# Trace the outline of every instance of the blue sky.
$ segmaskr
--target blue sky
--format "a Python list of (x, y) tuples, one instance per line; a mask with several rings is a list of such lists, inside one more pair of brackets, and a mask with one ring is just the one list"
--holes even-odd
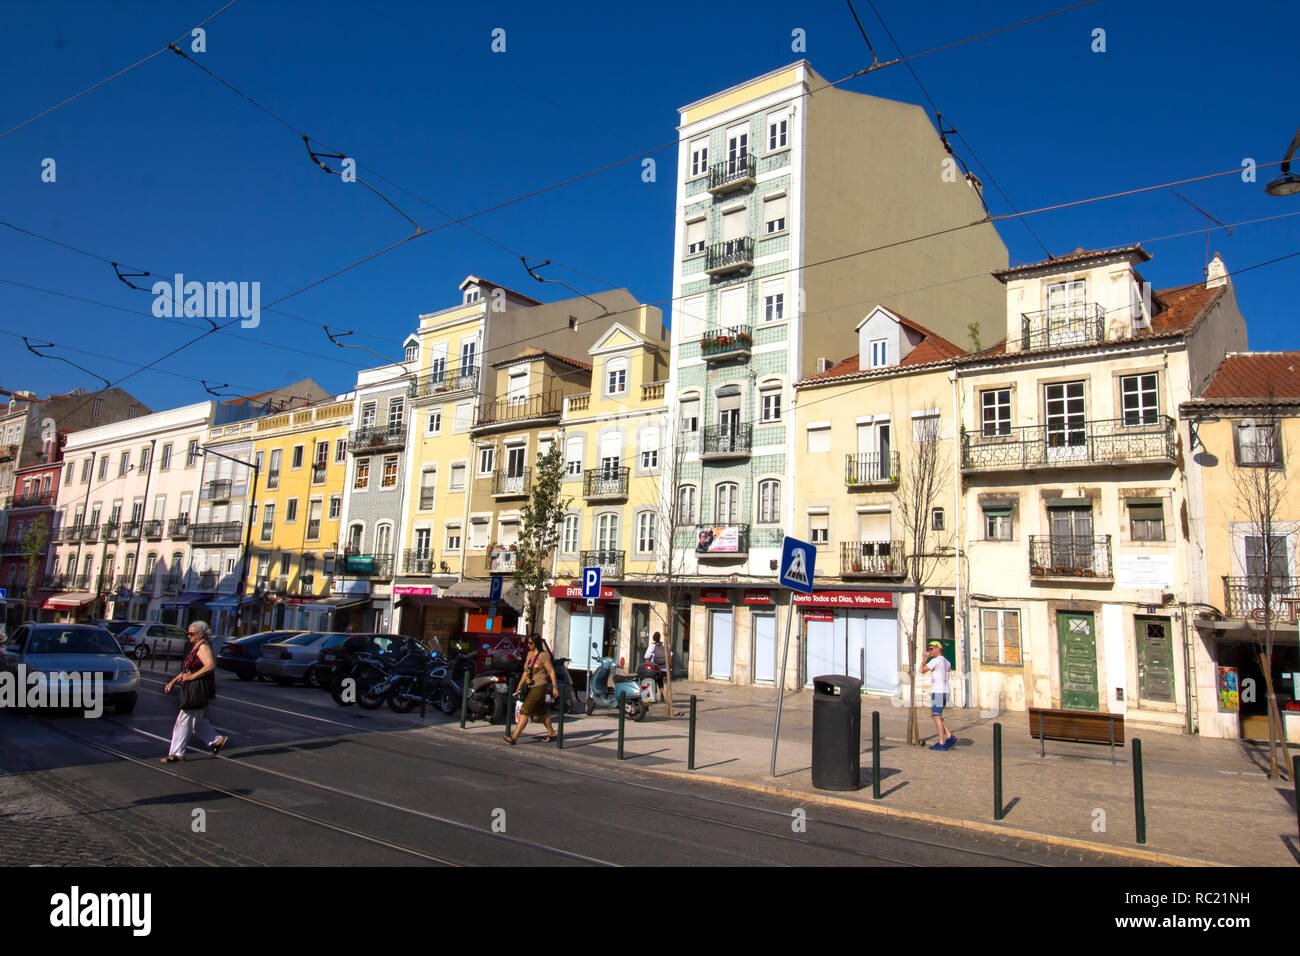
[[(804, 56), (832, 81), (871, 62), (846, 4), (571, 4), (277, 3), (241, 0), (207, 24), (206, 51), (193, 57), (292, 124), (459, 217), (674, 140), (678, 106)], [(299, 137), (173, 53), (168, 52), (0, 139), (0, 219), (98, 255), (169, 276), (261, 283), (263, 305), (409, 235), (410, 224), (372, 193), (315, 169)], [(987, 169), (1021, 211), (1279, 159), (1300, 122), (1294, 90), (1295, 31), (1275, 28), (1291, 5), (1104, 1), (915, 60), (913, 65), (939, 107)], [(376, 356), (331, 345), (319, 325), (358, 330), (349, 340), (396, 359), (419, 314), (453, 305), (459, 280), (474, 272), (544, 300), (568, 297), (560, 286), (540, 286), (524, 273), (517, 255), (564, 264), (548, 273), (588, 292), (623, 285), (648, 302), (671, 295), (675, 151), (659, 151), (656, 183), (642, 182), (640, 162), (629, 163), (471, 220), (501, 247), (456, 225), (432, 232), (283, 303), (306, 323), (266, 312), (258, 328), (208, 338), (122, 384), (154, 409), (207, 398), (196, 378), (256, 391), (310, 375), (328, 390), (345, 391)], [(113, 381), (146, 364), (197, 333), (151, 317), (152, 297), (120, 284), (109, 265), (0, 226), (0, 330), (85, 351), (51, 350)], [(0, 32), (0, 133), (175, 40), (225, 0), (81, 2), (7, 0)], [(1148, 278), (1160, 288), (1198, 280), (1205, 260), (1204, 218), (1165, 189), (1033, 216), (1026, 220), (1052, 253), (1146, 241)], [(1048, 12), (1067, 0), (1011, 0), (996, 4), (874, 0), (891, 31), (909, 55)], [(1291, 329), (1300, 283), (1300, 256), (1234, 278), (1255, 349), (1297, 348)], [(1248, 184), (1237, 174), (1179, 186), (1178, 191), (1226, 223), (1300, 212), (1300, 197), (1277, 199), (1263, 193), (1274, 166)], [(1300, 214), (1210, 234), (1233, 271), (1300, 250)], [(92, 374), (28, 353), (19, 339), (0, 333), (0, 387), (50, 392), (97, 384)], [(900, 64), (851, 81), (844, 88), (922, 104), (926, 100)], [(1010, 220), (998, 226), (1014, 261), (1041, 260), (1044, 251), (1022, 225)], [(442, 225), (447, 217), (384, 183), (375, 184), (424, 228)], [(897, 55), (867, 0), (854, 4), (882, 61)], [(791, 52), (791, 30), (806, 31), (807, 54)], [(993, 214), (1010, 211), (984, 175)], [(56, 160), (56, 182), (41, 182), (43, 159)], [(495, 28), (505, 29), (506, 52), (490, 49)], [(1105, 30), (1106, 52), (1091, 50), (1097, 28)]]

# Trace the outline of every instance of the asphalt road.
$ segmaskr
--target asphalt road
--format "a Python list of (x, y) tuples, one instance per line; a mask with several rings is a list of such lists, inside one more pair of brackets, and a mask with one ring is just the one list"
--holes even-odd
[(0, 712), (0, 864), (92, 864), (341, 865), (897, 866), (1116, 865), (1112, 857), (817, 806), (799, 807), (797, 801), (658, 777), (531, 743), (510, 749), (495, 737), (468, 739), (425, 727), (447, 719), (337, 707), (326, 692), (237, 680), (223, 672), (210, 719), (232, 742), (219, 758), (193, 751), (184, 763), (161, 765), (177, 706), (160, 692), (164, 676), (143, 670), (140, 704), (132, 715), (87, 719), (70, 714)]

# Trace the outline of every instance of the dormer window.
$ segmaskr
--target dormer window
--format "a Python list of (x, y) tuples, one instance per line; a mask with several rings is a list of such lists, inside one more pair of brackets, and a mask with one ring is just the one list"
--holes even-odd
[(404, 362), (412, 362), (416, 360), (418, 348), (415, 343), (410, 343), (405, 346), (404, 355)]
[(481, 297), (481, 292), (479, 288), (475, 286), (465, 290), (464, 295), (464, 304), (469, 304), (479, 301)]
[(886, 367), (888, 363), (887, 339), (876, 339), (869, 342), (870, 356), (870, 368), (876, 368)]

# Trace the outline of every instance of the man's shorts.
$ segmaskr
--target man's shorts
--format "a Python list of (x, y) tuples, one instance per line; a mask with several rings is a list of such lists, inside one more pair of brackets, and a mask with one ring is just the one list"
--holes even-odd
[(931, 695), (932, 701), (931, 711), (933, 716), (941, 716), (947, 701), (947, 693), (935, 693)]

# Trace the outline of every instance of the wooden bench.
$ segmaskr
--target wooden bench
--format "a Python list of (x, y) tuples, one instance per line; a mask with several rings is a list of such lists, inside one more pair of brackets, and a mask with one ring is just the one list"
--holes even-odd
[(1041, 708), (1029, 707), (1028, 712), (1031, 739), (1040, 739), (1040, 757), (1045, 757), (1045, 739), (1079, 742), (1109, 744), (1111, 749), (1111, 761), (1115, 762), (1114, 747), (1124, 744), (1124, 715), (1100, 712)]

